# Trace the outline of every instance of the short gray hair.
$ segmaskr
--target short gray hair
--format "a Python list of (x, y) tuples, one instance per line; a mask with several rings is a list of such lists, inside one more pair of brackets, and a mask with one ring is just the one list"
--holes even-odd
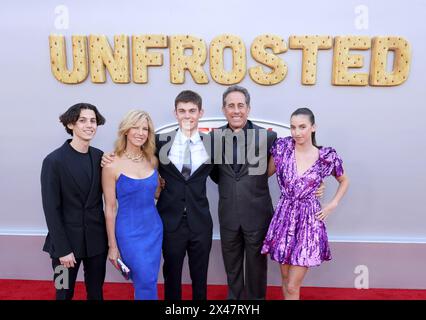
[(223, 106), (224, 108), (226, 103), (225, 100), (227, 96), (227, 95), (233, 92), (238, 92), (242, 93), (245, 97), (245, 101), (248, 107), (249, 105), (250, 107), (250, 95), (247, 89), (241, 86), (235, 85), (232, 86), (228, 87), (224, 93), (223, 94)]

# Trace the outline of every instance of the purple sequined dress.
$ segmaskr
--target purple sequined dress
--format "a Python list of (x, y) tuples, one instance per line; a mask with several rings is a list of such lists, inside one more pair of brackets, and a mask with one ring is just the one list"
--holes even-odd
[(297, 171), (295, 157), (295, 143), (292, 137), (277, 138), (270, 150), (275, 162), (278, 183), (281, 191), (281, 195), (262, 247), (262, 254), (269, 254), (272, 259), (282, 264), (286, 264), (310, 267), (319, 265), (324, 261), (331, 260), (331, 256), (325, 224), (314, 216), (321, 209), (321, 205), (315, 194), (315, 192), (325, 177), (330, 175), (339, 176), (343, 174), (342, 161), (333, 148), (329, 147), (323, 147), (319, 149), (319, 159), (299, 177)]

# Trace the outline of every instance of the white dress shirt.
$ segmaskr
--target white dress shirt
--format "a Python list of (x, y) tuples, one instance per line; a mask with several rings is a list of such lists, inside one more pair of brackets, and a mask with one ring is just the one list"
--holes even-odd
[(183, 134), (179, 128), (174, 140), (168, 156), (170, 160), (176, 167), (179, 171), (183, 171), (182, 170), (184, 159), (184, 154), (186, 146), (187, 140), (191, 140), (190, 144), (191, 160), (192, 165), (191, 170), (191, 175), (205, 162), (207, 161), (209, 157), (204, 145), (197, 130), (190, 138)]

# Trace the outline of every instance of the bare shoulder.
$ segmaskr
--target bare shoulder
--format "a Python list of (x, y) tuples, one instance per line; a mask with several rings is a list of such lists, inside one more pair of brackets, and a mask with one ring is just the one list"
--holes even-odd
[(153, 156), (150, 160), (150, 164), (151, 164), (153, 168), (157, 169), (159, 164), (158, 158), (155, 156)]
[(106, 163), (103, 167), (103, 171), (111, 171), (115, 169), (116, 167), (117, 169), (117, 160), (113, 161), (115, 162)]
[(112, 162), (105, 164), (102, 170), (103, 174), (117, 178), (117, 176), (120, 171), (120, 169), (122, 165), (122, 159), (121, 161), (120, 157), (115, 157), (113, 162)]

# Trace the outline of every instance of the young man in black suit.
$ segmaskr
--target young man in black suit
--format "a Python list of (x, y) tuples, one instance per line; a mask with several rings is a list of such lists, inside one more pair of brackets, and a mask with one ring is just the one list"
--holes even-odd
[(159, 161), (159, 173), (165, 181), (165, 187), (161, 192), (157, 204), (157, 208), (162, 218), (164, 228), (163, 243), (163, 271), (166, 300), (181, 300), (181, 282), (183, 262), (186, 254), (188, 254), (188, 262), (192, 284), (193, 300), (205, 300), (207, 296), (207, 277), (210, 251), (212, 243), (212, 231), (213, 225), (206, 193), (206, 181), (213, 167), (211, 156), (212, 149), (210, 136), (198, 131), (198, 121), (203, 116), (202, 99), (198, 94), (189, 90), (180, 92), (175, 101), (175, 115), (180, 128), (167, 133), (156, 135), (156, 143)]
[[(66, 141), (62, 146), (51, 153), (44, 159), (41, 174), (41, 188), (43, 207), (48, 229), (48, 234), (43, 249), (51, 255), (54, 274), (57, 300), (69, 300), (73, 298), (75, 284), (80, 264), (83, 262), (86, 288), (88, 300), (103, 300), (102, 290), (106, 271), (106, 261), (108, 248), (102, 197), (100, 163), (103, 152), (89, 145), (95, 134), (98, 126), (105, 123), (104, 117), (100, 114), (95, 106), (87, 103), (79, 103), (69, 108), (65, 113), (60, 116), (60, 120), (72, 138)], [(63, 277), (62, 285), (56, 280), (59, 276)]]

